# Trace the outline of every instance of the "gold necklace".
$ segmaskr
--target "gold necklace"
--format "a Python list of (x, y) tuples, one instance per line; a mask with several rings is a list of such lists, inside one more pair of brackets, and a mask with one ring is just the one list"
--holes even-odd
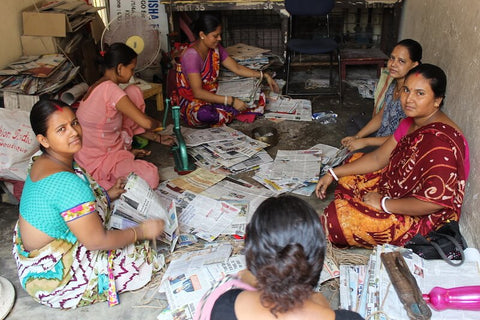
[(70, 165), (54, 157), (47, 152), (43, 153), (51, 160), (63, 166), (69, 170), (67, 171), (73, 172), (73, 167), (71, 163)]

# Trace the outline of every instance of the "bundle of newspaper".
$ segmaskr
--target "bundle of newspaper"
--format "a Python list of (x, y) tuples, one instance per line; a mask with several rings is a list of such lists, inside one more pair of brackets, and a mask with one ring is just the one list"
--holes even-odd
[(236, 44), (225, 48), (228, 54), (240, 64), (256, 70), (265, 69), (269, 63), (269, 59), (266, 54), (270, 52), (270, 50), (256, 47), (241, 43)]
[(74, 67), (70, 61), (62, 54), (48, 54), (39, 56), (25, 56), (10, 64), (6, 69), (0, 70), (0, 91), (32, 95), (37, 95), (45, 93), (54, 93), (73, 80), (79, 71), (79, 67)]
[[(424, 260), (409, 249), (388, 245), (378, 246), (372, 252), (368, 265), (340, 265), (340, 307), (357, 312), (364, 317), (379, 320), (401, 320), (409, 318), (391, 282), (387, 272), (380, 258), (381, 253), (397, 251), (401, 252), (422, 293), (428, 293), (434, 287), (438, 286), (446, 288), (450, 288), (463, 286), (480, 285), (480, 261), (478, 253), (471, 258), (467, 257), (465, 263), (459, 267), (454, 267), (441, 260)], [(432, 310), (432, 320), (463, 319), (478, 319), (478, 312), (463, 310), (450, 310), (438, 311)]]
[(252, 138), (237, 130), (224, 126), (223, 127), (200, 129), (194, 129), (182, 128), (182, 132), (186, 144), (188, 148), (188, 152), (195, 160), (196, 165), (211, 170), (221, 170), (229, 174), (234, 174), (255, 169), (261, 164), (271, 162), (273, 160), (264, 149), (268, 144)]
[(254, 179), (269, 189), (278, 193), (291, 192), (303, 188), (308, 187), (308, 191), (300, 191), (307, 195), (312, 193), (316, 183), (318, 180), (320, 169), (322, 162), (322, 150), (313, 149), (307, 150), (278, 150), (274, 161), (270, 163), (264, 164), (257, 170)]
[(161, 219), (165, 221), (165, 225), (164, 236), (160, 239), (170, 245), (170, 250), (173, 251), (179, 235), (178, 228), (178, 222), (175, 205), (175, 201), (165, 201), (156, 191), (152, 190), (146, 181), (134, 173), (130, 173), (126, 180), (125, 191), (118, 199), (113, 202), (113, 211), (109, 223), (109, 228), (124, 229), (129, 228), (149, 219)]
[(264, 117), (270, 119), (280, 119), (300, 121), (312, 121), (312, 106), (310, 100), (302, 99), (295, 99), (279, 96), (275, 99), (269, 99), (265, 108), (265, 112)]

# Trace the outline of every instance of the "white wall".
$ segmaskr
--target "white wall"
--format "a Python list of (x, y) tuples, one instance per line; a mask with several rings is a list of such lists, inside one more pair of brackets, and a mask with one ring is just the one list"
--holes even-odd
[(480, 169), (477, 161), (480, 157), (480, 113), (477, 109), (480, 96), (480, 1), (464, 0), (404, 0), (404, 9), (399, 39), (412, 38), (420, 42), (423, 48), (423, 62), (431, 63), (439, 66), (446, 72), (448, 81), (444, 110), (464, 131), (470, 146), (470, 160), (471, 170), (466, 190), (460, 223), (462, 232), (467, 240), (468, 246), (480, 247), (480, 219), (476, 217), (480, 212)]
[(0, 67), (4, 66), (16, 60), (22, 53), (22, 49), (20, 39), (22, 32), (22, 19), (21, 12), (26, 8), (32, 6), (35, 1), (33, 0), (2, 0), (2, 10), (0, 10), (1, 31), (0, 60)]

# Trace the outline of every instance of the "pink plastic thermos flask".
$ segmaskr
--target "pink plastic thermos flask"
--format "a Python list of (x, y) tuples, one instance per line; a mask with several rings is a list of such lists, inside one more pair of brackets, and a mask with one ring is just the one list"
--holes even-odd
[(448, 309), (475, 310), (480, 312), (480, 286), (465, 286), (463, 287), (447, 288), (435, 287), (427, 294), (423, 294), (424, 300), (437, 311)]

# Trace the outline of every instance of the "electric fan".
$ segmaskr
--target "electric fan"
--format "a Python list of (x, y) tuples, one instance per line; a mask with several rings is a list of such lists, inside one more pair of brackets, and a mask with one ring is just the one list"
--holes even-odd
[(158, 30), (152, 26), (147, 15), (142, 13), (135, 13), (131, 14), (120, 14), (109, 22), (102, 33), (101, 44), (102, 52), (104, 48), (105, 43), (109, 45), (117, 42), (122, 42), (133, 48), (138, 55), (136, 70), (138, 72), (144, 70), (149, 66), (154, 63), (159, 55), (160, 49), (160, 34)]

